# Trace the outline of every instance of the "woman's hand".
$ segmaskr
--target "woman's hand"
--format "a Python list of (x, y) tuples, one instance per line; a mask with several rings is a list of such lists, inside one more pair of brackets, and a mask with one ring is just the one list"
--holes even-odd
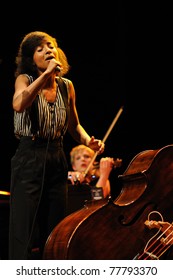
[(74, 185), (84, 182), (85, 178), (84, 173), (76, 171), (68, 171), (68, 181), (69, 181)]
[(96, 140), (94, 136), (92, 136), (88, 144), (89, 149), (90, 148), (99, 154), (103, 153), (105, 149), (105, 145), (101, 140), (97, 139)]

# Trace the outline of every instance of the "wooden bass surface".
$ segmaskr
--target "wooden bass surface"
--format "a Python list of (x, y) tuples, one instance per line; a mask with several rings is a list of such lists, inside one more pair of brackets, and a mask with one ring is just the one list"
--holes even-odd
[[(158, 229), (154, 228), (151, 229), (146, 226), (146, 221), (151, 218), (157, 222), (162, 220), (172, 224), (173, 216), (173, 145), (169, 145), (157, 150), (149, 150), (139, 153), (130, 163), (124, 174), (119, 176), (122, 183), (122, 188), (118, 197), (113, 201), (111, 199), (88, 203), (80, 210), (69, 215), (56, 226), (50, 235), (46, 243), (44, 253), (44, 259), (69, 259), (73, 260), (77, 259), (81, 260), (86, 259), (100, 259), (104, 260), (109, 259), (117, 259), (121, 260), (134, 259), (141, 259), (142, 254), (149, 240), (157, 233)], [(173, 251), (171, 245), (161, 257), (153, 254), (153, 258), (168, 259), (173, 259)], [(162, 233), (162, 237), (167, 235)], [(163, 240), (160, 238), (159, 243)]]

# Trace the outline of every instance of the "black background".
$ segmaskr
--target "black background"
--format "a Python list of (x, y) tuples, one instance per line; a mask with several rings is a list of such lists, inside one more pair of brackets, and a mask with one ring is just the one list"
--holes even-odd
[[(18, 47), (25, 34), (31, 31), (39, 30), (47, 32), (56, 37), (60, 47), (65, 51), (72, 69), (67, 76), (73, 81), (76, 91), (78, 112), (81, 123), (89, 134), (101, 139), (103, 138), (119, 109), (123, 105), (123, 112), (105, 143), (106, 147), (103, 155), (122, 159), (122, 167), (113, 171), (111, 175), (113, 181), (125, 171), (133, 157), (144, 150), (159, 149), (172, 143), (172, 32), (171, 9), (165, 4), (147, 2), (132, 4), (128, 1), (120, 1), (97, 3), (82, 0), (80, 4), (60, 2), (42, 2), (36, 3), (24, 2), (20, 8), (14, 4), (1, 10), (2, 16), (0, 20), (1, 31), (0, 52), (0, 156), (1, 163), (0, 182), (0, 189), (9, 190), (10, 178), (10, 160), (15, 151), (17, 143), (13, 134), (13, 113), (11, 103), (14, 90), (14, 76), (15, 58)], [(69, 161), (69, 151), (77, 144), (67, 133), (64, 143), (68, 161)], [(116, 187), (113, 182), (112, 187), (115, 191)]]

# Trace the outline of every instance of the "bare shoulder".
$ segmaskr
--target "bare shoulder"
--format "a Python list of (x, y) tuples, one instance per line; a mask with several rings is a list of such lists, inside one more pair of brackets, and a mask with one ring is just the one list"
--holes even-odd
[(25, 85), (29, 85), (30, 81), (30, 77), (28, 75), (24, 74), (20, 74), (16, 79), (15, 83), (16, 85), (22, 83), (27, 84)]
[(67, 87), (71, 88), (72, 86), (74, 89), (73, 83), (70, 79), (66, 78), (62, 77), (64, 78), (62, 78), (65, 83), (67, 86)]
[(71, 98), (73, 98), (75, 95), (75, 91), (73, 83), (70, 79), (64, 78), (63, 79), (67, 87), (67, 89)]

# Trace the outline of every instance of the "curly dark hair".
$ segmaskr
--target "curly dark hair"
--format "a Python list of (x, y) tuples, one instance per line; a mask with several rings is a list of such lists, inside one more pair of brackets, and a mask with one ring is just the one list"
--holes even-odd
[(61, 74), (62, 76), (68, 73), (70, 66), (69, 64), (66, 56), (62, 49), (58, 46), (57, 40), (53, 37), (45, 32), (39, 31), (34, 31), (25, 35), (19, 47), (18, 53), (15, 60), (17, 67), (15, 73), (15, 77), (19, 76), (21, 74), (26, 74), (34, 76), (32, 77), (37, 79), (38, 75), (38, 71), (36, 66), (33, 62), (33, 57), (35, 50), (38, 46), (42, 44), (46, 37), (47, 38), (51, 41), (52, 41), (54, 45), (57, 49), (59, 55), (59, 59), (62, 64), (62, 69)]

